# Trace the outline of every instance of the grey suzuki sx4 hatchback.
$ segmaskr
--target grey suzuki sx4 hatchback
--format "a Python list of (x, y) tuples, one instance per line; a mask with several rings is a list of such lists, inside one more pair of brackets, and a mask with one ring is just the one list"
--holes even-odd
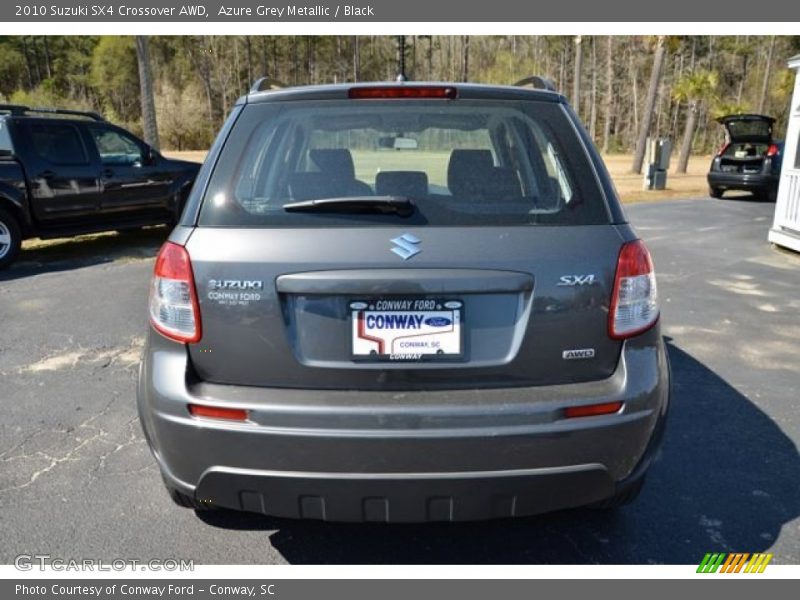
[(549, 90), (463, 84), (390, 83), (320, 86), (251, 93), (237, 102), (200, 171), (181, 220), (157, 255), (149, 304), (151, 323), (139, 375), (138, 402), (142, 425), (172, 499), (194, 509), (225, 507), (277, 516), (342, 521), (425, 522), (520, 516), (577, 506), (615, 507), (635, 499), (659, 446), (669, 403), (669, 364), (660, 330), (655, 274), (649, 252), (627, 222), (601, 159), (564, 97)]

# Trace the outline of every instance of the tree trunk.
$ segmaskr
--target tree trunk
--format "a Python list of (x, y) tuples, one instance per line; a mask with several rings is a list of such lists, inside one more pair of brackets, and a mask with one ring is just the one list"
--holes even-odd
[(278, 60), (279, 56), (278, 49), (278, 36), (272, 36), (272, 55), (273, 67), (271, 75), (276, 79), (283, 81), (279, 76), (278, 69)]
[(432, 81), (436, 79), (433, 72), (433, 35), (428, 36), (428, 50), (427, 54), (428, 70), (428, 79)]
[(358, 36), (353, 36), (353, 71), (354, 81), (357, 82), (360, 80), (360, 44)]
[(607, 40), (606, 82), (606, 90), (604, 100), (604, 123), (602, 151), (605, 155), (609, 151), (611, 128), (613, 100), (613, 79), (614, 75), (613, 62), (613, 35), (608, 35)]
[(315, 70), (316, 66), (315, 53), (315, 44), (316, 36), (306, 36), (306, 60), (307, 82), (309, 84), (316, 83), (316, 77)]
[(579, 35), (574, 37), (575, 53), (573, 82), (572, 105), (580, 118), (581, 106), (580, 100), (581, 90), (582, 56), (582, 36)]
[[(672, 115), (669, 128), (670, 132), (670, 137), (677, 140), (679, 116), (681, 105), (680, 101), (675, 101), (671, 108)], [(681, 54), (678, 61), (677, 59), (673, 83), (678, 81), (683, 77), (685, 57), (681, 52)]]
[(252, 82), (248, 82), (247, 88), (242, 84), (241, 77), (241, 72), (239, 56), (239, 38), (233, 35), (232, 40), (234, 55), (233, 74), (236, 80), (236, 92), (241, 93), (247, 89)]
[(641, 173), (643, 163), (646, 149), (646, 144), (653, 118), (659, 88), (662, 69), (666, 52), (665, 39), (666, 36), (660, 35), (658, 39), (653, 61), (653, 66), (644, 109), (639, 129), (631, 172), (634, 173)]
[(140, 87), (140, 95), (144, 140), (151, 146), (156, 149), (160, 147), (158, 135), (151, 68), (150, 61), (148, 40), (147, 36), (136, 36), (136, 45)]
[(597, 137), (596, 133), (597, 119), (597, 67), (596, 36), (592, 36), (591, 41), (591, 59), (592, 69), (589, 120), (589, 125), (590, 135), (592, 139), (596, 143)]
[(742, 65), (740, 75), (740, 79), (737, 91), (737, 97), (736, 104), (741, 105), (742, 101), (743, 91), (745, 83), (747, 76), (748, 58), (749, 54), (745, 53), (742, 56)]
[(33, 62), (35, 70), (36, 76), (36, 80), (37, 86), (42, 80), (42, 75), (40, 67), (40, 60), (38, 46), (36, 37), (32, 37), (31, 44), (33, 56)]
[(247, 84), (248, 86), (252, 85), (255, 79), (254, 75), (253, 60), (253, 54), (251, 38), (250, 36), (245, 36), (246, 55), (247, 73)]
[(702, 135), (700, 145), (704, 150), (708, 149), (708, 136), (709, 130), (707, 125), (708, 121), (708, 110), (707, 106), (703, 105), (698, 112), (698, 121), (705, 124), (702, 130)]
[(27, 41), (25, 36), (22, 36), (21, 40), (22, 42), (23, 53), (25, 61), (26, 71), (28, 81), (29, 89), (31, 89), (34, 87), (33, 74), (33, 70), (29, 53)]
[(698, 102), (694, 100), (689, 102), (688, 111), (677, 167), (677, 173), (687, 173), (688, 163), (691, 153), (692, 145), (698, 114)]
[(416, 78), (417, 72), (417, 58), (416, 54), (417, 36), (412, 36), (411, 53), (411, 66), (408, 77), (412, 80)]
[(771, 67), (775, 45), (775, 36), (771, 36), (769, 43), (764, 75), (758, 107), (758, 113), (762, 114), (764, 113), (767, 97), (771, 72)]
[(212, 129), (216, 128), (217, 123), (214, 108), (212, 76), (207, 44), (203, 37), (187, 38), (186, 50), (202, 83), (206, 98), (208, 116)]
[(52, 78), (51, 60), (51, 56), (47, 34), (46, 36), (42, 36), (44, 46), (45, 62), (47, 78)]
[(298, 45), (297, 36), (292, 36), (292, 40), (291, 51), (292, 55), (293, 75), (293, 84), (298, 86), (299, 80), (299, 62)]
[(462, 82), (469, 82), (469, 54), (470, 36), (462, 36)]
[[(633, 48), (631, 48), (629, 55), (629, 73), (631, 78), (632, 100), (632, 109), (630, 112), (631, 117), (628, 121), (628, 136), (630, 140), (630, 147), (635, 144), (635, 133), (639, 128), (638, 97), (639, 99), (638, 88), (637, 71), (636, 71), (633, 53)], [(630, 126), (632, 117), (632, 127)]]
[(267, 40), (266, 36), (261, 36), (261, 76), (270, 76), (274, 78), (278, 76), (275, 72), (269, 73), (268, 63)]

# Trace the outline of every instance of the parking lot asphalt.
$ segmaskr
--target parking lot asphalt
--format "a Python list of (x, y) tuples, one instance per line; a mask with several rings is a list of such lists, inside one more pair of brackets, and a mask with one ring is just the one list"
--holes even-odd
[(197, 513), (174, 506), (162, 488), (159, 473), (143, 439), (135, 411), (135, 376), (146, 323), (146, 300), (154, 253), (167, 234), (165, 229), (56, 244), (24, 252), (19, 263), (0, 275), (0, 544), (0, 563), (11, 563), (17, 554), (45, 553), (58, 558), (193, 559), (199, 564), (356, 563), (508, 563), (697, 564), (707, 551), (773, 552), (773, 563), (800, 564), (800, 374), (800, 256), (773, 249), (765, 240), (775, 205), (743, 199), (699, 199), (627, 206), (627, 214), (654, 254), (662, 306), (663, 333), (667, 337), (673, 372), (672, 408), (663, 450), (637, 503), (612, 513), (574, 510), (524, 519), (451, 525), (380, 526), (291, 521), (225, 511)]

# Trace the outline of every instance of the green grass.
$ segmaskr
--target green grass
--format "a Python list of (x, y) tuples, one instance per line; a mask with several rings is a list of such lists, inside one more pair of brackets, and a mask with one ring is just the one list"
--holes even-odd
[(374, 184), (376, 174), (380, 171), (422, 171), (428, 174), (429, 184), (447, 187), (447, 171), (450, 154), (448, 151), (386, 150), (373, 151), (361, 150), (352, 150), (352, 154), (356, 173), (356, 178), (369, 184)]

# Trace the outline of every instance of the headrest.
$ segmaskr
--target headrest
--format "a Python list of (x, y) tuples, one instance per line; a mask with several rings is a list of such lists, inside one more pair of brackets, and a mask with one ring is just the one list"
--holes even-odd
[(298, 201), (324, 198), (336, 196), (336, 190), (332, 189), (333, 183), (330, 177), (327, 173), (319, 172), (299, 172), (293, 174), (289, 181), (289, 192), (291, 198)]
[(352, 156), (349, 150), (345, 148), (338, 148), (336, 149), (313, 149), (309, 151), (309, 156), (313, 163), (318, 167), (320, 171), (339, 179), (355, 179), (355, 171)]
[(490, 201), (498, 201), (516, 199), (521, 198), (521, 187), (516, 173), (511, 169), (494, 166), (491, 152), (487, 150), (464, 150), (458, 149), (451, 152), (448, 170), (448, 187), (453, 196), (463, 198)]
[(427, 196), (428, 192), (428, 178), (426, 173), (421, 171), (383, 171), (376, 174), (375, 185), (375, 194), (383, 196), (403, 196), (413, 198)]
[(493, 159), (490, 150), (456, 149), (451, 152), (448, 167), (448, 187), (453, 195), (465, 195), (468, 187), (472, 187), (472, 182), (483, 174), (489, 173), (493, 166)]

